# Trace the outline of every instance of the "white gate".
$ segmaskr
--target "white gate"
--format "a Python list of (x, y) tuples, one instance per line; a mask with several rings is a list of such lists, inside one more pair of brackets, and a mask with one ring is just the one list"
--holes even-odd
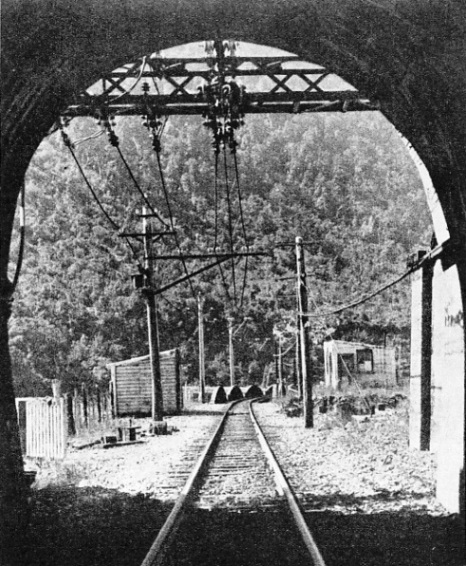
[[(20, 415), (20, 429), (25, 426), (25, 441), (23, 447), (25, 456), (34, 458), (63, 459), (66, 453), (67, 435), (66, 407), (63, 398), (21, 398), (16, 400), (18, 415), (24, 414), (24, 422)], [(25, 407), (20, 407), (21, 403), (25, 403)]]

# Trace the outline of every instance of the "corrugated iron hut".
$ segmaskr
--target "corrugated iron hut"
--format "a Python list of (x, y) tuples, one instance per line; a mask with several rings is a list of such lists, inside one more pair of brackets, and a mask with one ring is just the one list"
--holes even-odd
[(371, 345), (363, 343), (338, 340), (324, 341), (325, 385), (338, 388), (342, 385), (343, 381), (350, 383), (357, 380), (361, 385), (376, 386), (388, 386), (396, 384), (396, 363), (395, 348)]
[[(151, 416), (151, 408), (152, 378), (149, 355), (148, 355), (108, 364), (111, 374), (111, 391), (113, 412), (115, 417), (134, 416)], [(164, 414), (176, 414), (180, 412), (182, 407), (182, 399), (180, 377), (180, 363), (178, 349), (160, 352), (160, 363)]]

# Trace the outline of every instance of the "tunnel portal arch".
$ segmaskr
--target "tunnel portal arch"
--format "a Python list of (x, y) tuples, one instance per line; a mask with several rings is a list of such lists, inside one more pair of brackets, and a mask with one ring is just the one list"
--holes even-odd
[[(108, 71), (143, 53), (213, 37), (248, 41), (289, 51), (307, 60), (318, 62), (378, 102), (383, 113), (413, 146), (428, 170), (439, 199), (450, 234), (449, 262), (454, 265), (461, 295), (459, 302), (461, 310), (466, 298), (466, 205), (464, 148), (466, 144), (466, 114), (464, 110), (464, 93), (466, 89), (466, 4), (452, 0), (401, 0), (395, 3), (391, 0), (263, 0), (256, 2), (245, 0), (168, 0), (152, 2), (145, 0), (84, 0), (76, 4), (61, 0), (6, 0), (2, 6), (2, 101), (0, 223), (0, 392), (3, 404), (0, 426), (3, 483), (2, 498), (13, 511), (19, 454), (14, 448), (15, 413), (8, 345), (8, 321), (11, 308), (12, 290), (7, 271), (11, 234), (17, 199), (30, 159), (61, 111), (69, 105), (73, 97)], [(464, 333), (462, 329), (462, 363), (455, 368), (464, 375)], [(462, 453), (457, 464), (464, 476), (464, 457)], [(461, 423), (454, 424), (464, 429), (464, 409)]]

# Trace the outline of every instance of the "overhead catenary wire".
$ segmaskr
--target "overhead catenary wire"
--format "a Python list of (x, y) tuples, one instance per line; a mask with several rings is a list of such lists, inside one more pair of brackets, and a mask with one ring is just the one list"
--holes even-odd
[(141, 79), (144, 72), (146, 66), (147, 56), (143, 56), (140, 68), (139, 74), (132, 86), (127, 90), (122, 93), (116, 97), (112, 99), (112, 103), (127, 95), (130, 94), (139, 83)]
[[(166, 184), (163, 170), (160, 155), (160, 151), (155, 150), (157, 161), (161, 182), (162, 187), (169, 217), (170, 225), (174, 235), (176, 245), (180, 254), (183, 267), (186, 275), (189, 275), (189, 271), (186, 264), (185, 258), (184, 258), (174, 224), (174, 218), (172, 212), (170, 201)], [(193, 297), (196, 298), (196, 295), (191, 279), (188, 279), (188, 281)]]
[[(119, 232), (121, 227), (112, 219), (103, 206), (87, 176), (73, 148), (73, 144), (65, 131), (60, 127), (62, 137), (64, 144), (68, 149), (85, 183), (99, 208), (107, 220), (116, 231)], [(136, 259), (139, 265), (140, 263), (137, 257), (137, 253), (134, 247), (126, 236), (125, 241), (131, 250), (134, 259)]]
[[(228, 172), (227, 158), (226, 147), (224, 143), (223, 145), (224, 177), (228, 211), (228, 227), (230, 242), (230, 249), (233, 254), (233, 237), (232, 214), (232, 210), (230, 190)], [(232, 277), (233, 285), (234, 301), (236, 306), (237, 293), (236, 284), (235, 264), (232, 260)]]
[(353, 308), (362, 304), (366, 302), (393, 286), (399, 283), (406, 278), (416, 270), (414, 268), (410, 268), (402, 274), (393, 280), (386, 284), (380, 287), (373, 292), (367, 295), (365, 295), (349, 303), (335, 309), (322, 313), (302, 313), (300, 308), (300, 314), (306, 316), (310, 318), (317, 318), (326, 317), (338, 314), (348, 309)]
[[(215, 199), (214, 207), (214, 252), (218, 251), (217, 250), (218, 244), (218, 211), (219, 207), (218, 174), (219, 149), (215, 149), (215, 154), (214, 177), (214, 201)], [(226, 294), (227, 299), (231, 304), (231, 299), (225, 275), (222, 266), (219, 262), (218, 266), (222, 281), (223, 286)]]
[(166, 222), (158, 213), (152, 205), (148, 199), (145, 193), (140, 186), (132, 171), (132, 170), (124, 156), (118, 143), (112, 143), (112, 139), (111, 141), (112, 145), (116, 148), (119, 155), (133, 182), (136, 188), (142, 197), (145, 203), (148, 207), (152, 214), (163, 224), (165, 228), (169, 228), (169, 226)]
[(12, 293), (16, 289), (21, 271), (24, 256), (25, 238), (26, 224), (25, 201), (25, 182), (23, 181), (20, 191), (20, 208), (19, 206), (20, 214), (20, 229), (19, 227), (20, 234), (20, 238), (18, 254), (16, 266), (14, 275), (12, 283)]
[(73, 146), (76, 147), (79, 145), (88, 141), (96, 139), (104, 134), (105, 134), (105, 130), (101, 129), (96, 132), (95, 133), (85, 137), (78, 140), (73, 141)]
[[(249, 251), (249, 244), (246, 231), (243, 211), (241, 190), (239, 178), (239, 171), (237, 159), (236, 149), (235, 147), (232, 151), (234, 163), (236, 182), (238, 198), (238, 203), (243, 234), (246, 250)], [(248, 268), (248, 256), (246, 256), (245, 263), (243, 281), (242, 289), (241, 293), (240, 306), (242, 307), (244, 301), (244, 297), (247, 280)]]
[(296, 338), (293, 338), (293, 342), (292, 343), (285, 351), (280, 353), (281, 354), (273, 354), (274, 357), (282, 357), (288, 354), (288, 352), (289, 352), (296, 347)]
[(214, 251), (218, 250), (217, 249), (218, 237), (218, 160), (219, 152), (215, 151), (214, 179)]

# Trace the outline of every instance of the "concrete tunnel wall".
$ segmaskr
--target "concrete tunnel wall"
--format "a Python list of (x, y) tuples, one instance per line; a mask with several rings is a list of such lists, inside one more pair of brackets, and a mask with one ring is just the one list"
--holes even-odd
[[(254, 42), (287, 50), (330, 69), (380, 104), (381, 111), (411, 143), (429, 171), (453, 241), (452, 256), (457, 265), (453, 278), (458, 289), (461, 321), (466, 294), (466, 161), (463, 153), (466, 146), (466, 114), (464, 110), (464, 94), (466, 87), (466, 4), (449, 0), (399, 0), (395, 5), (392, 0), (259, 0), (252, 2), (245, 0), (86, 0), (71, 3), (64, 0), (5, 0), (2, 5), (2, 99), (0, 226), (0, 392), (4, 407), (0, 419), (0, 471), (10, 478), (13, 461), (19, 458), (14, 434), (16, 418), (11, 377), (7, 327), (11, 305), (11, 283), (7, 276), (7, 270), (11, 233), (17, 198), (29, 162), (38, 145), (62, 109), (72, 101), (72, 97), (97, 80), (103, 73), (147, 53), (183, 43), (219, 37)], [(457, 383), (464, 380), (464, 328), (462, 324), (461, 339), (463, 350), (452, 368)], [(453, 449), (461, 462), (459, 468), (445, 467), (446, 477), (457, 478), (458, 470), (464, 475), (464, 454), (458, 456), (456, 443)], [(449, 424), (464, 435), (464, 411)], [(442, 435), (448, 438), (448, 429), (444, 427)]]

